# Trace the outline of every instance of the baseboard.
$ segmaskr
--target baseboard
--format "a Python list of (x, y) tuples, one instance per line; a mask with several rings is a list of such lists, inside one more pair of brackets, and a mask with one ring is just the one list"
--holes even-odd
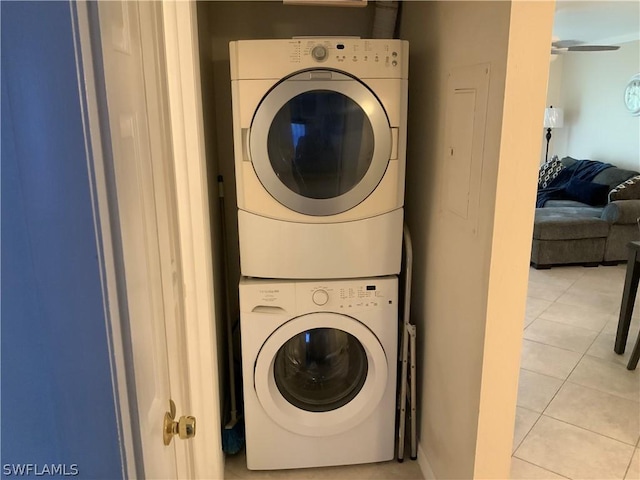
[(420, 443), (418, 441), (417, 450), (417, 460), (421, 470), (424, 480), (435, 480), (436, 477), (426, 456), (424, 452)]

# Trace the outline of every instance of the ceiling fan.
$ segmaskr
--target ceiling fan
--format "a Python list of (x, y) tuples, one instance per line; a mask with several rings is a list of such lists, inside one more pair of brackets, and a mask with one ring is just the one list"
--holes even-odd
[(563, 54), (569, 52), (583, 52), (606, 51), (618, 50), (621, 47), (613, 45), (598, 45), (586, 44), (583, 42), (572, 40), (560, 40), (552, 42), (551, 51), (551, 55)]

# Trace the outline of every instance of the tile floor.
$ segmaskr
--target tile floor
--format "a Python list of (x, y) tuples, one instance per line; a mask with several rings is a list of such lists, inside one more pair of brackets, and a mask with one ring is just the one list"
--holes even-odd
[[(635, 311), (625, 355), (617, 356), (613, 349), (626, 265), (613, 267), (560, 267), (539, 271), (531, 268), (526, 314), (511, 472), (511, 479), (640, 479), (640, 367), (634, 372), (626, 371), (626, 364), (640, 327), (640, 300)], [(245, 455), (241, 453), (227, 458), (225, 472), (226, 479), (389, 479), (406, 480), (423, 479), (418, 464), (408, 459), (401, 464), (394, 461), (369, 465), (266, 472), (247, 471)]]
[(620, 265), (615, 267), (558, 267), (547, 270), (530, 270), (528, 297), (525, 321), (511, 473), (513, 479), (640, 479), (640, 369), (628, 372), (626, 365), (640, 327), (640, 299), (634, 315), (625, 354), (619, 357), (613, 350), (626, 266)]
[(333, 467), (271, 471), (249, 471), (246, 467), (246, 459), (244, 451), (236, 455), (227, 457), (225, 465), (225, 479), (245, 479), (262, 480), (266, 479), (317, 480), (415, 480), (423, 478), (418, 462), (410, 460), (407, 453), (404, 462), (400, 463), (394, 460), (387, 462), (371, 464)]

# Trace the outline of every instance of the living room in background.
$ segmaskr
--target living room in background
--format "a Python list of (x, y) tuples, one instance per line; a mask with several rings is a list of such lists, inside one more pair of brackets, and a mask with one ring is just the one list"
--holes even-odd
[[(547, 100), (547, 105), (562, 105), (564, 112), (564, 127), (560, 130), (554, 130), (549, 149), (549, 158), (556, 154), (560, 157), (569, 156), (578, 159), (588, 159), (604, 161), (628, 170), (640, 170), (640, 117), (631, 115), (624, 104), (624, 92), (629, 79), (640, 72), (640, 41), (636, 40), (620, 43), (620, 49), (616, 51), (590, 52), (577, 52), (559, 56), (550, 66), (550, 73)], [(541, 139), (544, 147), (546, 128)]]
[[(637, 20), (640, 15), (640, 5), (636, 2), (574, 2), (559, 0), (556, 5), (547, 94), (547, 105), (563, 106), (563, 128), (549, 132), (550, 118), (545, 118), (541, 138), (543, 152), (540, 158), (539, 187), (535, 219), (531, 263), (538, 267), (574, 263), (591, 265), (618, 263), (626, 260), (626, 243), (640, 236), (635, 220), (640, 216), (640, 193), (634, 180), (640, 170), (640, 119), (630, 113), (625, 104), (625, 89), (630, 79), (640, 71), (640, 31)], [(581, 41), (580, 47), (557, 48), (577, 44)], [(552, 132), (550, 143), (546, 137)], [(548, 157), (543, 153), (548, 146)]]

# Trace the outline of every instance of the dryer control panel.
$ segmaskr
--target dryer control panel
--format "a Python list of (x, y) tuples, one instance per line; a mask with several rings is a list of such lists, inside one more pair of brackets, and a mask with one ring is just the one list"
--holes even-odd
[(344, 37), (303, 37), (299, 38), (271, 40), (246, 40), (234, 41), (230, 43), (231, 80), (248, 79), (280, 79), (288, 76), (297, 71), (314, 68), (326, 68), (344, 71), (359, 78), (389, 78), (406, 79), (408, 75), (408, 41), (393, 39), (364, 39)]
[(311, 60), (321, 64), (330, 60), (338, 65), (342, 64), (369, 63), (377, 66), (396, 69), (400, 68), (400, 54), (403, 46), (397, 42), (389, 42), (382, 40), (333, 40), (293, 39), (291, 45), (291, 51), (290, 58), (292, 63), (298, 63)]

